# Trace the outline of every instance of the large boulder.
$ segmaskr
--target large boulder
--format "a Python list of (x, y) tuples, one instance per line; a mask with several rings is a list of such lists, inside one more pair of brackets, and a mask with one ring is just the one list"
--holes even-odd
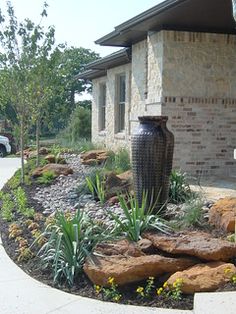
[(52, 164), (54, 163), (46, 165), (47, 166), (37, 168), (33, 171), (32, 176), (34, 178), (41, 176), (44, 173), (49, 171), (54, 173), (56, 177), (60, 175), (64, 175), (66, 176), (70, 174), (73, 174), (73, 170), (66, 165), (56, 164)]
[(218, 200), (210, 209), (209, 212), (209, 223), (227, 232), (235, 232), (235, 228), (236, 210), (236, 198), (229, 197)]
[(86, 261), (84, 265), (84, 270), (86, 274), (93, 283), (97, 285), (108, 286), (107, 281), (109, 277), (113, 277), (116, 284), (120, 285), (124, 285), (128, 283), (137, 282), (146, 279), (151, 276), (155, 277), (165, 273), (173, 273), (179, 270), (183, 270), (187, 268), (196, 264), (196, 261), (190, 258), (170, 258), (162, 256), (156, 255), (152, 255), (135, 257), (116, 255), (118, 256), (102, 257), (98, 257), (92, 262), (89, 260)]
[(113, 172), (108, 173), (106, 176), (106, 180), (105, 184), (106, 188), (106, 199), (109, 199), (120, 194), (123, 194), (131, 191), (132, 189), (132, 184), (133, 180), (132, 177), (132, 173), (133, 172), (129, 171), (124, 172), (124, 173), (117, 175)]
[(92, 150), (81, 154), (80, 156), (81, 160), (81, 163), (85, 165), (93, 165), (100, 164), (104, 162), (108, 159), (109, 156), (107, 151), (105, 150)]
[(236, 256), (236, 245), (226, 240), (223, 240), (219, 238), (213, 238), (210, 234), (203, 232), (194, 232), (188, 232), (172, 236), (160, 235), (154, 233), (148, 232), (144, 233), (142, 237), (149, 239), (157, 249), (173, 254), (181, 254), (193, 256), (198, 258), (202, 260), (211, 261), (227, 261), (231, 258)]
[(45, 160), (49, 163), (55, 163), (56, 162), (56, 158), (55, 155), (51, 154), (50, 154), (46, 156), (45, 155)]
[(108, 256), (118, 255), (131, 256), (136, 257), (145, 255), (142, 251), (140, 247), (135, 242), (131, 242), (126, 239), (125, 239), (114, 242), (102, 243), (101, 243), (96, 246), (95, 251), (100, 254)]
[(192, 267), (188, 269), (183, 271), (179, 271), (174, 274), (167, 280), (168, 284), (172, 285), (177, 279), (181, 278), (183, 281), (181, 288), (182, 293), (191, 294), (197, 292), (210, 292), (215, 291), (219, 288), (227, 283), (231, 281), (232, 274), (236, 273), (236, 268), (233, 264), (220, 262), (212, 262), (205, 264), (199, 264)]
[(59, 155), (56, 156), (52, 154), (48, 154), (50, 155), (45, 156), (45, 160), (49, 163), (55, 163), (62, 164), (66, 164), (66, 160), (62, 157)]

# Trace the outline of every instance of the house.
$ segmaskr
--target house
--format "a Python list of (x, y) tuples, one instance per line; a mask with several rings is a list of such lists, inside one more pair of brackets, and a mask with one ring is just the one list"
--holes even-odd
[(130, 141), (132, 134), (138, 123), (138, 116), (147, 115), (165, 115), (169, 116), (168, 127), (175, 135), (174, 166), (194, 175), (229, 175), (236, 174), (236, 162), (233, 158), (233, 152), (236, 147), (236, 23), (233, 18), (231, 0), (167, 0), (119, 25), (111, 32), (95, 42), (101, 45), (123, 47), (119, 51), (91, 63), (86, 68), (85, 72), (79, 74), (77, 78), (91, 80), (93, 84), (92, 125), (92, 140), (97, 143), (102, 143), (107, 147), (114, 149), (121, 147), (130, 147)]

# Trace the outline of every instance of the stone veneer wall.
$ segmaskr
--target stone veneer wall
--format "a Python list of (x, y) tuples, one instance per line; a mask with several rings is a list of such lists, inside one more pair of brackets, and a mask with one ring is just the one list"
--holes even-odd
[(168, 125), (175, 135), (175, 142), (174, 165), (195, 175), (223, 175), (236, 174), (236, 162), (233, 158), (233, 151), (236, 146), (236, 36), (229, 35), (197, 33), (167, 31), (163, 33), (163, 47), (164, 51), (162, 81), (162, 114), (170, 116)]
[[(103, 145), (113, 150), (116, 150), (121, 147), (129, 147), (129, 136), (130, 130), (129, 126), (130, 108), (130, 102), (131, 80), (131, 64), (127, 64), (122, 66), (121, 66), (110, 69), (107, 72), (107, 76), (96, 79), (93, 80), (93, 93), (92, 116), (92, 140), (94, 143)], [(116, 78), (118, 75), (126, 73), (126, 108), (125, 117), (126, 121), (125, 123), (126, 127), (123, 133), (115, 133), (116, 105), (117, 100), (116, 97)], [(99, 132), (99, 122), (98, 124), (99, 116), (99, 88), (100, 84), (106, 82), (106, 130)]]
[[(146, 39), (132, 46), (132, 62), (133, 63), (107, 70), (107, 76), (93, 80), (93, 93), (94, 97), (93, 110), (93, 125), (92, 138), (95, 143), (103, 143), (111, 149), (130, 146), (130, 136), (137, 125), (139, 115), (169, 115), (168, 127), (173, 131), (175, 138), (174, 166), (195, 175), (229, 174), (236, 173), (236, 163), (233, 158), (233, 150), (236, 146), (236, 36), (230, 35), (166, 31), (150, 32)], [(126, 73), (127, 81), (126, 128), (124, 133), (115, 134), (115, 76), (122, 73)], [(107, 119), (105, 132), (98, 132), (98, 97), (99, 83), (107, 81)]]

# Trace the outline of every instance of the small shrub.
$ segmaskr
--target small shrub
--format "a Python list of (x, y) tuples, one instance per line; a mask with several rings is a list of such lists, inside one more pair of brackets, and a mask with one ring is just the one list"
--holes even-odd
[(186, 174), (176, 170), (173, 170), (171, 173), (170, 180), (169, 197), (169, 201), (176, 204), (180, 203), (184, 203), (185, 201), (189, 199), (193, 196), (193, 192), (192, 192), (188, 183), (187, 182)]
[(105, 163), (104, 168), (109, 171), (112, 171), (117, 173), (121, 173), (131, 169), (130, 159), (129, 152), (125, 149), (120, 149), (117, 153), (111, 152), (109, 153), (109, 157)]
[(45, 171), (41, 176), (37, 178), (37, 183), (47, 185), (51, 184), (54, 180), (56, 176), (54, 172), (52, 171)]
[(20, 187), (18, 187), (18, 189), (14, 191), (15, 198), (17, 207), (17, 212), (23, 215), (24, 217), (29, 218), (33, 217), (35, 212), (33, 208), (29, 208), (28, 206), (27, 197), (25, 191)]
[(193, 199), (189, 200), (184, 204), (182, 209), (183, 211), (183, 216), (181, 217), (180, 218), (183, 225), (188, 227), (190, 226), (201, 227), (204, 223), (204, 219), (203, 210), (204, 202), (202, 199), (196, 198), (198, 199)]
[(157, 215), (152, 214), (153, 207), (146, 208), (147, 200), (147, 193), (144, 193), (141, 206), (140, 207), (136, 198), (130, 195), (127, 196), (128, 200), (126, 201), (124, 197), (119, 196), (120, 205), (123, 211), (124, 217), (120, 217), (112, 212), (113, 211), (108, 211), (108, 213), (114, 220), (116, 224), (115, 225), (113, 232), (120, 234), (124, 233), (129, 240), (137, 242), (141, 238), (141, 234), (145, 231), (155, 229), (165, 233), (169, 233), (170, 229), (167, 225), (166, 220), (162, 219)]
[(14, 207), (14, 203), (12, 199), (10, 194), (9, 193), (5, 193), (1, 192), (0, 199), (2, 201), (2, 205), (0, 211), (0, 212), (2, 219), (7, 221), (10, 222), (13, 220), (14, 216), (13, 211)]

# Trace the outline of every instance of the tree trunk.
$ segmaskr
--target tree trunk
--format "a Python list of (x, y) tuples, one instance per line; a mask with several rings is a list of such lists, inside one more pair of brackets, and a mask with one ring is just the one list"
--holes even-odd
[(36, 162), (36, 166), (39, 167), (39, 158), (40, 142), (40, 123), (39, 118), (37, 118), (36, 123), (36, 145), (37, 153)]
[(24, 179), (25, 175), (24, 170), (24, 121), (23, 116), (20, 121), (20, 147), (21, 163), (21, 183), (24, 184)]

